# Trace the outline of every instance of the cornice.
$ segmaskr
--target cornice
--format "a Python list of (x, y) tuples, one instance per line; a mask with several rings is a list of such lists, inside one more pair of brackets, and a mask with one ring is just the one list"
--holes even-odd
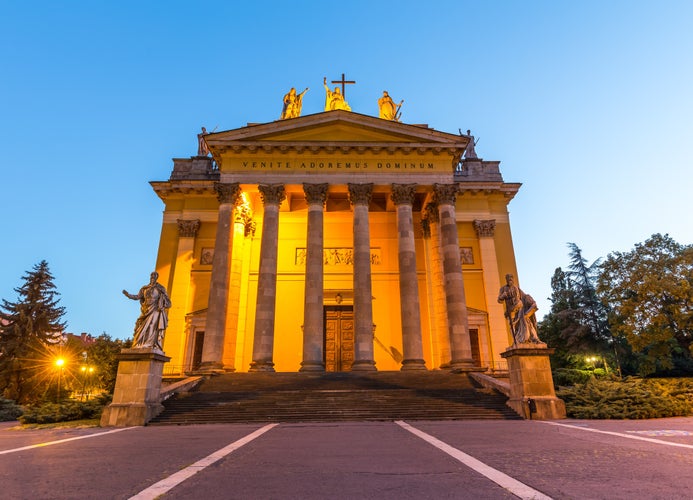
[(406, 155), (413, 154), (424, 155), (431, 154), (435, 155), (448, 154), (456, 157), (461, 155), (465, 149), (458, 144), (393, 142), (354, 142), (320, 141), (233, 141), (228, 144), (220, 145), (215, 148), (215, 152), (223, 154), (231, 152), (235, 154), (300, 154), (304, 153), (323, 154), (358, 154), (375, 153), (402, 154)]

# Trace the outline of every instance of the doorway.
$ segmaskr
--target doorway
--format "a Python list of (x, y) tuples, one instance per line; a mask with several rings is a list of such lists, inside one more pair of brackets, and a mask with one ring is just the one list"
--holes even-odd
[(202, 361), (202, 357), (204, 341), (204, 331), (196, 331), (194, 337), (193, 351), (192, 368), (193, 371), (197, 370), (200, 366)]
[(354, 320), (353, 305), (346, 306), (324, 306), (324, 329), (325, 333), (324, 342), (325, 369), (329, 372), (339, 372), (350, 371), (354, 360)]

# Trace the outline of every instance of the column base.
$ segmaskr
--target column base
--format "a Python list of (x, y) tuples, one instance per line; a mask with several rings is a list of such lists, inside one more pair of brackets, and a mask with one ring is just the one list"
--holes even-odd
[(193, 372), (196, 374), (220, 374), (226, 372), (222, 363), (218, 362), (202, 362), (198, 368)]
[(424, 359), (404, 359), (402, 363), (401, 371), (416, 370), (427, 370)]
[(468, 372), (479, 371), (486, 371), (484, 368), (476, 366), (473, 359), (459, 359), (450, 361), (449, 367), (450, 371), (454, 373)]
[(299, 370), (299, 372), (325, 372), (325, 368), (323, 362), (309, 361), (303, 361)]
[(271, 361), (253, 361), (250, 365), (249, 372), (275, 372), (274, 367), (273, 369), (274, 363)]
[(351, 371), (377, 371), (377, 368), (375, 366), (375, 361), (369, 360), (358, 360), (354, 361), (351, 367)]

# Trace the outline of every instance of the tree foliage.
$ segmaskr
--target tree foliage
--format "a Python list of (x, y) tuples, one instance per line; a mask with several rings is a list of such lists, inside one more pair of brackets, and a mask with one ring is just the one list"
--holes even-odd
[(646, 374), (681, 366), (691, 366), (691, 349), (693, 345), (693, 246), (679, 244), (667, 235), (655, 234), (643, 243), (636, 244), (633, 250), (626, 252), (615, 252), (610, 254), (602, 265), (596, 292), (611, 306), (610, 323), (612, 331), (625, 337), (636, 352), (641, 355), (640, 366), (641, 373)]
[(64, 314), (64, 308), (59, 305), (59, 297), (46, 261), (42, 261), (22, 277), (24, 283), (17, 289), (18, 299), (15, 303), (3, 299), (0, 309), (0, 382), (4, 388), (4, 396), (21, 403), (32, 397), (32, 387), (40, 382), (37, 378), (41, 370), (40, 362), (37, 358), (45, 351), (47, 346), (57, 343), (65, 326), (61, 319)]
[(611, 354), (611, 336), (609, 331), (607, 309), (597, 297), (596, 286), (599, 270), (599, 260), (589, 264), (583, 256), (580, 248), (575, 243), (568, 243), (570, 261), (567, 271), (559, 267), (555, 271), (551, 281), (552, 293), (550, 299), (552, 303), (551, 309), (539, 326), (540, 337), (556, 350), (554, 360), (557, 367), (574, 366), (573, 360), (586, 354), (597, 354), (604, 356)]
[(119, 339), (113, 340), (109, 335), (103, 332), (88, 349), (88, 359), (95, 367), (95, 381), (96, 387), (105, 391), (111, 395), (114, 391), (118, 365), (117, 355), (121, 352), (122, 349), (131, 347), (132, 341), (129, 339), (124, 341)]

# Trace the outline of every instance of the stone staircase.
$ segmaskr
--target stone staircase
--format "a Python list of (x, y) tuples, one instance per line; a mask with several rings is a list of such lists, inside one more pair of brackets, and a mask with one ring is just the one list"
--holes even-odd
[(308, 373), (231, 373), (212, 377), (203, 382), (194, 392), (181, 393), (164, 402), (165, 410), (148, 425), (174, 425), (216, 423), (309, 422), (415, 420), (506, 419), (521, 419), (518, 415), (505, 404), (507, 397), (494, 391), (481, 388), (466, 375), (439, 371), (416, 372), (351, 372), (314, 374)]

